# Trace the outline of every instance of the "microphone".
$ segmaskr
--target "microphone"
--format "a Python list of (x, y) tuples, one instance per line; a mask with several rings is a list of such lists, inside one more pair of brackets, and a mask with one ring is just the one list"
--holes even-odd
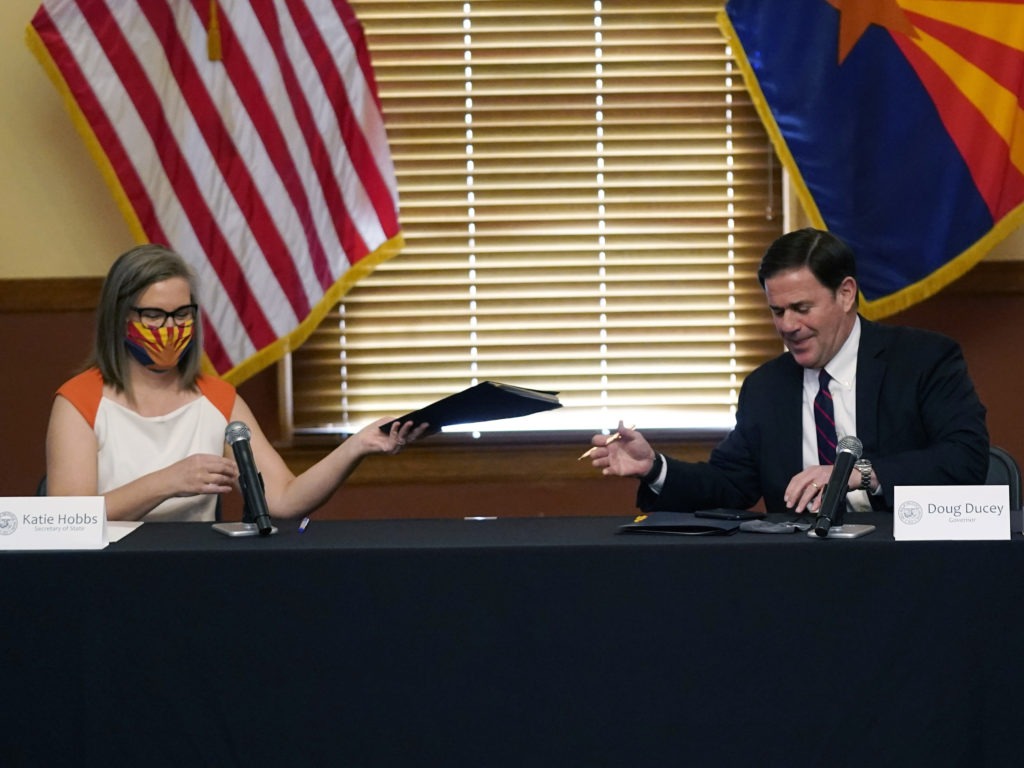
[(260, 536), (269, 535), (273, 529), (267, 506), (262, 478), (257, 470), (250, 444), (251, 432), (248, 426), (240, 421), (230, 422), (225, 431), (225, 440), (232, 447), (239, 470), (239, 481), (244, 501), (244, 519), (255, 522)]
[(826, 537), (831, 526), (835, 523), (837, 527), (842, 525), (842, 520), (846, 505), (847, 483), (856, 461), (861, 457), (863, 450), (862, 442), (856, 436), (845, 436), (838, 441), (836, 457), (830, 482), (826, 485), (814, 530), (815, 534), (820, 537)]

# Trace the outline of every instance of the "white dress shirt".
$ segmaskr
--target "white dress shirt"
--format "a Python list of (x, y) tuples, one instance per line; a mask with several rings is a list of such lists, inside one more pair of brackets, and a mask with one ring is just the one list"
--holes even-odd
[[(858, 315), (849, 336), (836, 354), (824, 367), (832, 378), (829, 388), (833, 401), (836, 433), (839, 438), (850, 435), (856, 436), (856, 386), (857, 358), (861, 333), (861, 323)], [(804, 468), (818, 465), (817, 437), (814, 414), (814, 401), (819, 388), (819, 369), (804, 369), (802, 420), (803, 443), (802, 454)], [(849, 508), (854, 511), (866, 511), (871, 509), (866, 492), (858, 490), (849, 493), (847, 499)]]

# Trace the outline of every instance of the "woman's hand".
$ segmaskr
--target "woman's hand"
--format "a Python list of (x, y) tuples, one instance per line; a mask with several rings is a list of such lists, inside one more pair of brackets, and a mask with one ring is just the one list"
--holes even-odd
[(222, 494), (230, 492), (235, 487), (238, 477), (238, 469), (234, 461), (225, 457), (212, 454), (193, 454), (171, 465), (164, 470), (172, 487), (172, 495), (182, 497), (204, 494)]
[(379, 427), (393, 420), (389, 418), (382, 418), (362, 429), (351, 437), (359, 443), (362, 454), (380, 453), (393, 455), (398, 453), (408, 444), (420, 438), (429, 431), (429, 425), (424, 423), (417, 426), (411, 420), (404, 423), (394, 422), (387, 433), (381, 431)]

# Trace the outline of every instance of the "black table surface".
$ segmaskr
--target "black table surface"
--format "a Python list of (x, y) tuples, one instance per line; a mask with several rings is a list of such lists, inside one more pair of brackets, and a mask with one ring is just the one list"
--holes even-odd
[[(461, 519), (339, 520), (313, 520), (300, 532), (298, 521), (276, 521), (277, 533), (271, 536), (230, 538), (216, 532), (212, 525), (177, 523), (143, 525), (123, 539), (110, 545), (110, 551), (169, 551), (218, 552), (328, 549), (332, 550), (489, 548), (518, 549), (569, 547), (574, 549), (596, 547), (618, 549), (638, 547), (678, 547), (683, 540), (691, 542), (687, 546), (785, 545), (810, 546), (826, 544), (803, 534), (756, 534), (740, 531), (728, 536), (652, 534), (621, 534), (620, 527), (635, 520), (635, 516), (491, 517), (480, 515)], [(855, 541), (859, 544), (892, 543), (892, 515), (883, 513), (849, 515), (847, 522), (875, 524), (878, 530)], [(794, 518), (772, 517), (778, 520)]]
[(878, 530), (859, 540), (818, 540), (802, 535), (737, 534), (730, 536), (619, 535), (618, 528), (633, 517), (506, 518), (489, 520), (313, 521), (304, 533), (286, 521), (268, 538), (227, 538), (204, 524), (148, 524), (100, 552), (0, 552), (5, 597), (0, 634), (6, 649), (0, 715), (9, 733), (0, 743), (1, 765), (658, 765), (1019, 765), (1024, 756), (1019, 727), (1024, 668), (1019, 660), (1024, 624), (1015, 582), (1024, 571), (1022, 537), (1005, 542), (894, 542), (888, 515), (864, 515)]

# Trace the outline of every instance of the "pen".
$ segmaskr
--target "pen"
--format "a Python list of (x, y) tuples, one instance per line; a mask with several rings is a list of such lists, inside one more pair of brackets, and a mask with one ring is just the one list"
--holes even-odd
[[(617, 432), (610, 436), (604, 445), (606, 446), (622, 438), (621, 432)], [(598, 446), (593, 446), (578, 457), (577, 461), (578, 461), (591, 456)], [(627, 429), (634, 429), (636, 425), (630, 425)]]
[(310, 519), (308, 516), (303, 518), (298, 527), (298, 532), (301, 533), (305, 531), (310, 521)]

